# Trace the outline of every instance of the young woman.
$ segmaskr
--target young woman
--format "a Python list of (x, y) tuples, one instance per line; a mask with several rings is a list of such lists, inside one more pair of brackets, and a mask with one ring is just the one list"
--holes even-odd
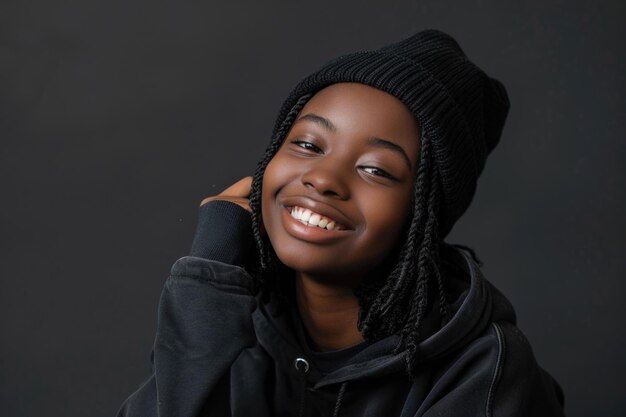
[(119, 416), (563, 416), (563, 394), (557, 383), (536, 362), (528, 342), (515, 325), (515, 312), (506, 298), (482, 276), (476, 256), (471, 249), (445, 243), (444, 238), (469, 205), (487, 156), (497, 143), (510, 105), (504, 87), (470, 62), (452, 37), (437, 31), (425, 31), (378, 50), (358, 52), (334, 59), (301, 81), (285, 100), (275, 125), (272, 140), (253, 177), (244, 178), (219, 195), (202, 200), (191, 256), (179, 259), (172, 268), (160, 301), (158, 327), (152, 358), (153, 374), (122, 406)]

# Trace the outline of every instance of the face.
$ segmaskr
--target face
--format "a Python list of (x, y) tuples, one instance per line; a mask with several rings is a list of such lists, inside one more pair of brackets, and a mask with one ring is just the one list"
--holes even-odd
[(313, 96), (301, 110), (279, 150), (267, 166), (262, 183), (262, 220), (269, 239), (278, 257), (286, 266), (319, 280), (329, 280), (339, 285), (354, 285), (388, 256), (401, 238), (409, 215), (419, 151), (419, 129), (413, 116), (403, 103), (390, 94), (366, 85), (354, 83), (338, 83), (325, 88)]

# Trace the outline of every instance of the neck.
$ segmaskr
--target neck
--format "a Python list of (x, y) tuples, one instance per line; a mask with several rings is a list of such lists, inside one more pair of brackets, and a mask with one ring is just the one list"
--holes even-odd
[(345, 348), (356, 344), (364, 340), (357, 328), (359, 309), (358, 299), (353, 293), (353, 288), (320, 282), (305, 274), (296, 272), (296, 295), (299, 312), (306, 330), (317, 350), (325, 351)]

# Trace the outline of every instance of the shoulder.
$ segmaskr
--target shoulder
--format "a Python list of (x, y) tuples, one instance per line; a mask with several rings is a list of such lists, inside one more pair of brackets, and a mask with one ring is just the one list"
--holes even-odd
[[(526, 337), (513, 323), (505, 321), (496, 321), (491, 323), (478, 335), (463, 347), (445, 358), (440, 359), (440, 368), (431, 392), (426, 401), (430, 414), (435, 415), (440, 412), (446, 415), (452, 410), (457, 410), (462, 415), (494, 417), (499, 416), (527, 416), (531, 415), (554, 416), (563, 416), (563, 400), (562, 391), (554, 379), (538, 365), (531, 347)], [(458, 409), (461, 404), (463, 409)]]
[(527, 338), (515, 324), (505, 321), (493, 322), (474, 343), (484, 343), (487, 362), (485, 363), (483, 379), (488, 386), (485, 399), (485, 416), (537, 415), (554, 416), (563, 416), (563, 392), (556, 380), (538, 364), (533, 350)]
[(551, 415), (559, 416), (563, 415), (564, 396), (562, 389), (555, 379), (539, 365), (529, 341), (519, 328), (510, 322), (496, 322), (491, 325), (498, 340), (498, 347), (499, 353), (493, 377), (493, 383), (489, 393), (488, 406), (492, 413), (487, 415), (513, 415), (514, 410), (525, 410), (524, 413), (517, 411), (520, 415)]

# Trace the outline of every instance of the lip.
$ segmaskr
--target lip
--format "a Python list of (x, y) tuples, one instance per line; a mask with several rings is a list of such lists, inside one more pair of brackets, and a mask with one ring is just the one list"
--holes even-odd
[(291, 216), (289, 206), (281, 206), (281, 219), (284, 227), (287, 233), (296, 239), (308, 242), (321, 244), (326, 243), (330, 243), (336, 240), (344, 238), (349, 233), (354, 231), (350, 229), (336, 230), (323, 229), (316, 226), (308, 226)]

